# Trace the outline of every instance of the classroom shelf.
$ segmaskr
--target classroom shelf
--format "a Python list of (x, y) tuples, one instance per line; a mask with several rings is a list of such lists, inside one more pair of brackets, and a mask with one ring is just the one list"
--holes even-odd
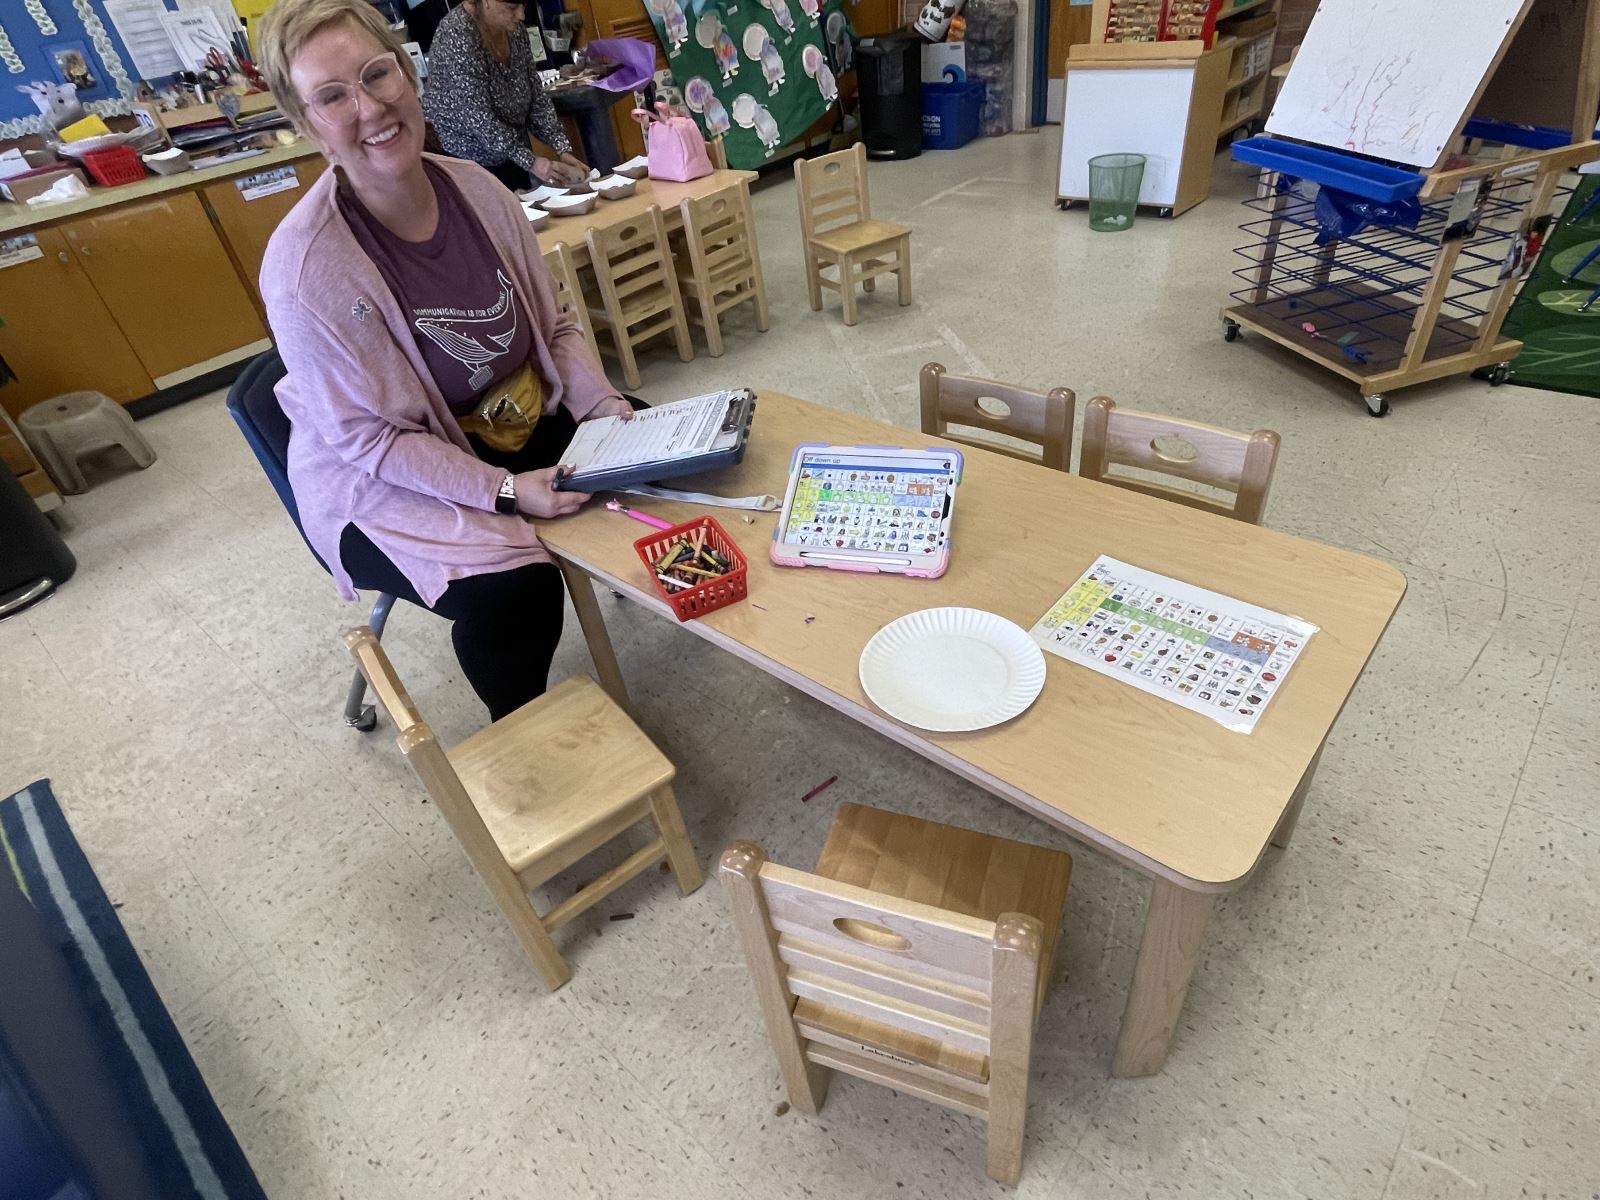
[(1238, 4), (1219, 13), (1218, 21), (1226, 21), (1245, 13), (1276, 3), (1276, 0), (1247, 0), (1246, 3)]
[(1230, 93), (1255, 82), (1265, 77), (1268, 73), (1265, 69), (1251, 75), (1229, 82), (1226, 91)]

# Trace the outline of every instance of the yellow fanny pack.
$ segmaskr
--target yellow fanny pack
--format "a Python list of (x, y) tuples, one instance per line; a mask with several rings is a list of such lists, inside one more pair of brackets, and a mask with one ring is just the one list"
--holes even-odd
[(531, 365), (527, 365), (488, 389), (472, 410), (458, 417), (458, 423), (464, 432), (475, 435), (491, 448), (503, 452), (517, 452), (527, 443), (542, 411), (542, 383)]

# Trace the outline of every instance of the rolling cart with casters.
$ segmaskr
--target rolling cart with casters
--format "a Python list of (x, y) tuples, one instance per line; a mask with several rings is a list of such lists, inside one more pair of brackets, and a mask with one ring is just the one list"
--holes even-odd
[[(1240, 226), (1248, 239), (1235, 250), (1248, 264), (1233, 272), (1244, 284), (1221, 311), (1224, 339), (1232, 342), (1248, 329), (1355, 382), (1371, 416), (1388, 415), (1388, 393), (1420, 382), (1480, 372), (1495, 386), (1505, 382), (1521, 342), (1501, 336), (1501, 325), (1523, 275), (1537, 252), (1528, 239), (1542, 230), (1562, 172), (1600, 156), (1600, 143), (1591, 141), (1438, 171), (1413, 172), (1336, 151), (1268, 137), (1248, 139), (1233, 146), (1234, 158), (1261, 167), (1256, 195), (1245, 203), (1257, 216)], [(1367, 224), (1335, 228), (1319, 210), (1319, 189), (1325, 187), (1374, 205)]]

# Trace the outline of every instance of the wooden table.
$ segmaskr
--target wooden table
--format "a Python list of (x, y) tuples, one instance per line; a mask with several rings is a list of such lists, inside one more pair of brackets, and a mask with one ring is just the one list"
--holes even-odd
[(558, 243), (567, 243), (575, 268), (589, 265), (587, 234), (590, 228), (605, 228), (644, 214), (654, 204), (661, 208), (669, 233), (682, 229), (681, 202), (685, 199), (704, 196), (727, 187), (740, 184), (746, 186), (757, 177), (755, 172), (728, 169), (715, 171), (698, 179), (681, 183), (642, 179), (633, 195), (615, 201), (598, 198), (595, 206), (589, 213), (579, 216), (560, 216), (552, 214), (549, 222), (537, 232), (541, 251), (547, 253)]
[[(959, 492), (950, 571), (936, 581), (772, 567), (767, 554), (776, 516), (762, 513), (748, 526), (735, 514), (721, 520), (750, 560), (750, 599), (686, 624), (699, 635), (1152, 878), (1152, 893), (1113, 1068), (1117, 1075), (1151, 1074), (1163, 1064), (1214, 898), (1247, 880), (1269, 843), (1286, 845), (1324, 740), (1405, 591), (1405, 579), (1394, 567), (1368, 557), (970, 449)], [(933, 734), (900, 724), (873, 707), (858, 682), (858, 657), (867, 640), (888, 621), (921, 608), (950, 605), (986, 608), (1028, 629), (1100, 553), (1313, 622), (1320, 627), (1252, 735), (1241, 735), (1151, 695), (1047, 653), (1047, 681), (1029, 711), (999, 728), (968, 734)], [(563, 567), (602, 684), (624, 705), (627, 693), (588, 576), (671, 618), (631, 549), (641, 527), (594, 504), (574, 517), (540, 524), (540, 535)], [(748, 455), (741, 466), (681, 486), (733, 495), (783, 493), (792, 448), (802, 441), (919, 446), (946, 444), (921, 434), (769, 392), (760, 394)], [(678, 521), (699, 512), (694, 506), (650, 501), (649, 510)]]

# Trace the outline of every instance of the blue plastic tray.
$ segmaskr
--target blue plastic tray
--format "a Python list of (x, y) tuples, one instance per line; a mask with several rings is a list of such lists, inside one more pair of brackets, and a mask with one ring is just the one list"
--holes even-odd
[(1379, 202), (1391, 202), (1415, 197), (1425, 180), (1420, 173), (1368, 160), (1335, 150), (1309, 146), (1276, 138), (1256, 136), (1232, 144), (1232, 154), (1235, 159), (1308, 180)]
[(1471, 118), (1463, 129), (1463, 136), (1530, 149), (1545, 150), (1566, 146), (1574, 140), (1568, 130), (1547, 127), (1516, 124), (1483, 118)]

